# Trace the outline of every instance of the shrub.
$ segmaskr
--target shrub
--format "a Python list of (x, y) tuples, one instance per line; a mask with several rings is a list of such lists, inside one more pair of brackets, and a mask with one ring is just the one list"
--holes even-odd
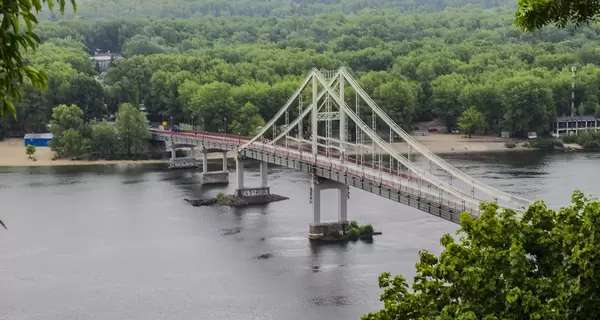
[(223, 201), (225, 200), (225, 196), (224, 194), (220, 192), (221, 193), (218, 193), (216, 197), (218, 199), (216, 200)]
[(582, 147), (587, 150), (596, 150), (600, 149), (600, 132), (597, 132), (587, 131), (582, 133), (576, 137), (576, 142)]
[(570, 144), (573, 143), (577, 143), (578, 137), (576, 136), (571, 135), (567, 136), (564, 136), (562, 139), (563, 142), (566, 143)]
[(362, 226), (359, 228), (360, 234), (361, 235), (373, 235), (374, 233), (374, 228), (372, 227), (373, 226), (369, 224), (367, 225)]
[(32, 145), (27, 145), (25, 148), (26, 154), (30, 159), (35, 160), (34, 155), (36, 151), (36, 147)]
[(347, 239), (350, 240), (357, 240), (360, 236), (361, 234), (358, 228), (351, 228), (346, 235)]
[(538, 139), (533, 139), (528, 141), (528, 144), (530, 148), (534, 148), (544, 150), (550, 150), (554, 149), (555, 145), (557, 147), (562, 147), (564, 146), (563, 142), (557, 139), (536, 138)]
[(505, 145), (507, 148), (511, 149), (516, 147), (516, 144), (513, 142), (506, 142)]

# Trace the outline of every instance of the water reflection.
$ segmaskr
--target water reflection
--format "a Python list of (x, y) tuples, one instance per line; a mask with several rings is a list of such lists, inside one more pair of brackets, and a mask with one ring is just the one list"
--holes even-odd
[[(251, 208), (192, 207), (183, 200), (209, 198), (220, 192), (231, 193), (236, 186), (203, 186), (199, 184), (199, 170), (168, 171), (165, 165), (135, 166), (75, 167), (0, 168), (0, 201), (3, 205), (1, 216), (10, 229), (0, 232), (3, 253), (0, 257), (0, 280), (4, 294), (0, 306), (6, 319), (36, 318), (53, 319), (175, 318), (248, 319), (249, 315), (262, 319), (320, 319), (359, 318), (362, 314), (379, 308), (377, 278), (384, 271), (403, 274), (411, 281), (419, 250), (426, 249), (434, 253), (440, 252), (439, 237), (446, 233), (454, 234), (457, 226), (421, 212), (355, 189), (350, 190), (349, 218), (364, 223), (370, 223), (384, 233), (371, 243), (360, 241), (343, 244), (310, 243), (307, 239), (308, 226), (312, 218), (308, 180), (306, 173), (270, 168), (269, 183), (273, 192), (291, 198), (289, 200)], [(568, 204), (571, 191), (577, 187), (588, 193), (600, 194), (599, 154), (556, 154), (511, 152), (506, 154), (478, 154), (447, 156), (448, 161), (467, 173), (494, 186), (535, 199), (540, 198), (555, 204)], [(323, 196), (322, 212), (324, 219), (336, 219), (336, 203)], [(259, 184), (258, 171), (250, 171), (245, 178), (249, 186)]]

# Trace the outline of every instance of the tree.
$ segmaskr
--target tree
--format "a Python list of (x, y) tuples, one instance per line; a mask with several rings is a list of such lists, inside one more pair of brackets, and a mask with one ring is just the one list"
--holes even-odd
[(465, 110), (462, 114), (458, 119), (457, 123), (461, 131), (468, 134), (471, 139), (472, 134), (476, 132), (485, 128), (486, 126), (486, 122), (484, 117), (482, 113), (474, 107), (472, 106)]
[[(50, 142), (50, 147), (56, 152), (59, 157), (69, 156), (72, 157), (82, 155), (78, 152), (85, 149), (77, 144), (83, 144), (84, 133), (86, 124), (83, 119), (83, 112), (78, 106), (74, 105), (67, 106), (65, 105), (59, 105), (52, 110), (52, 117), (50, 123), (50, 130), (53, 135), (53, 138)], [(63, 139), (66, 132), (70, 132), (67, 138)], [(74, 141), (79, 137), (79, 141)], [(67, 141), (70, 145), (66, 145)]]
[(147, 121), (145, 115), (139, 110), (129, 103), (124, 103), (119, 108), (115, 125), (116, 131), (122, 143), (126, 153), (129, 155), (134, 154), (139, 154), (150, 137), (150, 134)]
[(548, 129), (548, 124), (552, 116), (555, 116), (556, 111), (548, 82), (531, 74), (524, 73), (505, 80), (502, 84), (502, 100), (505, 112), (504, 119), (504, 126), (511, 129), (511, 131), (517, 134), (524, 135), (529, 131), (542, 132)]
[(552, 0), (518, 0), (519, 5), (515, 17), (515, 24), (523, 30), (531, 32), (541, 28), (549, 24), (555, 24), (559, 27), (563, 28), (569, 23), (573, 23), (580, 25), (594, 20), (600, 12), (600, 2), (593, 0), (572, 0), (568, 1)]
[(462, 88), (466, 86), (469, 80), (464, 75), (454, 74), (450, 74), (448, 75), (442, 75), (431, 82), (432, 92), (431, 100), (435, 113), (442, 118), (449, 131), (456, 122), (457, 117), (461, 114), (465, 107), (460, 103), (459, 99)]
[(111, 155), (116, 153), (119, 149), (119, 143), (117, 135), (114, 127), (109, 124), (105, 121), (99, 123), (95, 123), (91, 125), (91, 149), (92, 153), (96, 154), (103, 157)]
[(243, 136), (253, 136), (257, 134), (257, 129), (265, 125), (265, 121), (260, 115), (258, 108), (251, 103), (247, 102), (239, 111), (235, 118), (229, 126), (229, 131), (233, 134)]
[(416, 114), (416, 98), (415, 91), (409, 82), (401, 80), (392, 80), (394, 81), (384, 83), (376, 88), (373, 95), (377, 102), (382, 108), (391, 118), (394, 121), (402, 126), (407, 131), (412, 131), (412, 123)]
[(199, 120), (203, 120), (205, 125), (205, 129), (209, 131), (217, 131), (223, 126), (225, 118), (232, 119), (234, 110), (235, 102), (231, 94), (231, 85), (220, 82), (214, 82), (204, 85), (200, 85), (190, 80), (186, 80), (180, 89), (179, 93), (185, 103), (184, 110), (188, 117)]
[(70, 128), (63, 132), (60, 138), (61, 150), (60, 154), (64, 157), (73, 158), (78, 158), (84, 155), (89, 153), (90, 147), (90, 143), (89, 139), (83, 137), (80, 131), (76, 130), (72, 128)]
[[(33, 30), (38, 21), (35, 15), (42, 10), (44, 4), (52, 11), (55, 0), (2, 0), (0, 7), (0, 12), (2, 19), (0, 26), (0, 71), (3, 75), (0, 80), (0, 119), (9, 112), (16, 116), (16, 112), (13, 102), (22, 99), (21, 86), (27, 82), (40, 89), (45, 89), (47, 78), (45, 73), (28, 65), (23, 57), (23, 51), (31, 50), (35, 51), (40, 40)], [(66, 0), (57, 0), (61, 14), (65, 11)], [(76, 5), (74, 0), (69, 0), (75, 10)], [(22, 31), (21, 27), (24, 22), (26, 30)]]
[(496, 203), (482, 204), (481, 218), (474, 218), (465, 213), (461, 215), (460, 242), (455, 242), (454, 238), (446, 233), (440, 241), (445, 250), (437, 257), (426, 251), (419, 252), (420, 260), (416, 265), (417, 273), (410, 291), (405, 278), (399, 275), (392, 278), (390, 273), (383, 273), (379, 278), (379, 286), (385, 290), (380, 299), (385, 305), (382, 310), (363, 316), (365, 320), (411, 319), (597, 319), (600, 315), (600, 266), (597, 262), (600, 258), (600, 243), (596, 240), (599, 231), (600, 202), (596, 199), (587, 199), (580, 191), (575, 191), (572, 197), (572, 205), (557, 212), (548, 208), (543, 202), (537, 201), (520, 216), (515, 212), (507, 209), (500, 211)]
[(70, 88), (68, 92), (68, 97), (71, 103), (75, 104), (81, 108), (84, 112), (84, 119), (88, 120), (96, 119), (100, 119), (107, 114), (105, 103), (105, 95), (103, 87), (99, 82), (92, 78), (83, 74), (79, 74), (70, 80)]
[(27, 145), (25, 148), (26, 154), (29, 158), (35, 161), (35, 159), (34, 155), (36, 151), (36, 147), (32, 145)]
[(476, 106), (478, 110), (480, 110), (486, 119), (487, 125), (483, 128), (487, 136), (487, 129), (496, 129), (497, 125), (503, 114), (503, 109), (501, 97), (500, 97), (498, 88), (491, 82), (487, 82), (482, 84), (469, 84), (462, 89), (459, 99), (463, 105), (470, 106)]

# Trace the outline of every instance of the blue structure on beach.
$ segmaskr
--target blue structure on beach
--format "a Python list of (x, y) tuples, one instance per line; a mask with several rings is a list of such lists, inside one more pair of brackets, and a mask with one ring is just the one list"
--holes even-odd
[(24, 146), (31, 145), (38, 147), (48, 147), (49, 142), (51, 141), (53, 137), (52, 133), (26, 133), (24, 139)]

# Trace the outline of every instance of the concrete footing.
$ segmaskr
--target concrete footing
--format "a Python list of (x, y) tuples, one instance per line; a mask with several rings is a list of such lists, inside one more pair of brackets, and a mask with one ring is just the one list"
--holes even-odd
[(186, 157), (184, 158), (171, 158), (169, 162), (169, 168), (172, 169), (197, 168), (198, 166), (196, 159), (193, 157)]
[(257, 188), (251, 188), (237, 189), (234, 194), (238, 197), (257, 197), (266, 196), (270, 195), (270, 188), (268, 187), (261, 187)]
[(225, 171), (216, 171), (212, 172), (205, 172), (200, 175), (201, 184), (205, 185), (212, 184), (228, 184), (229, 182), (229, 173)]
[(343, 235), (350, 229), (348, 220), (341, 222), (328, 222), (314, 223), (309, 225), (309, 239), (311, 240), (334, 241), (338, 241), (342, 235)]

